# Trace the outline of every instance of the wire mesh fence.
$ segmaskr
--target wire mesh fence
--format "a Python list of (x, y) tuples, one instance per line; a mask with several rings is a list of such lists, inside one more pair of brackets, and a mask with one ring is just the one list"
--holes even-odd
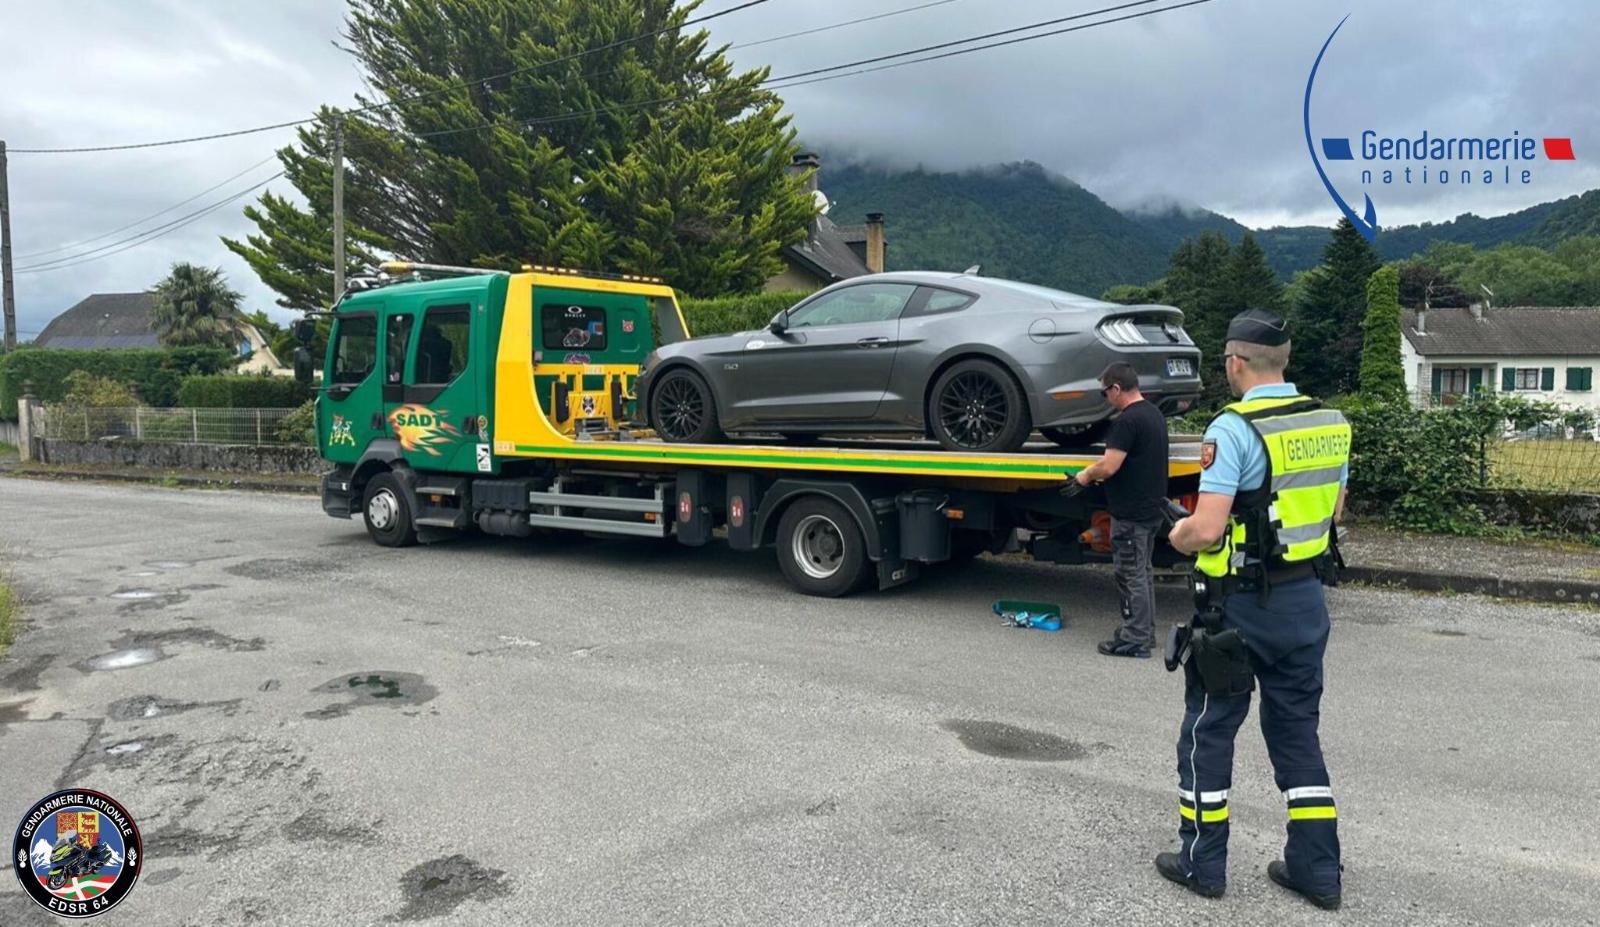
[[(1488, 426), (1478, 448), (1478, 488), (1590, 493), (1600, 492), (1600, 412), (1591, 409), (1562, 407), (1552, 403), (1513, 398), (1508, 401), (1502, 393), (1500, 409), (1506, 415)], [(1414, 397), (1414, 405), (1423, 410), (1449, 409), (1494, 400), (1494, 394), (1470, 395), (1422, 391)]]
[(103, 440), (125, 440), (160, 443), (277, 446), (305, 445), (311, 443), (311, 423), (302, 409), (261, 409), (98, 407), (46, 404), (41, 409), (39, 435), (46, 439), (90, 441)]

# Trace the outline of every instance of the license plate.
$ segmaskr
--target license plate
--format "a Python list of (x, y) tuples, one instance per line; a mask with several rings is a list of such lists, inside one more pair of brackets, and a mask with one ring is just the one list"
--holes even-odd
[(1191, 360), (1187, 358), (1171, 358), (1166, 361), (1166, 368), (1168, 377), (1192, 377), (1194, 372)]

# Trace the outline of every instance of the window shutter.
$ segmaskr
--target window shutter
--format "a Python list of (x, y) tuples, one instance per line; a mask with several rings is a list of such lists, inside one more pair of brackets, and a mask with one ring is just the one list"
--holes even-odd
[(1569, 372), (1577, 373), (1577, 385), (1569, 385), (1568, 389), (1574, 389), (1580, 391), (1588, 391), (1592, 389), (1592, 368), (1586, 367), (1581, 368), (1569, 368)]
[(1515, 368), (1511, 367), (1502, 368), (1502, 392), (1511, 392), (1515, 390)]
[(1483, 388), (1484, 373), (1483, 369), (1474, 367), (1469, 369), (1468, 393), (1474, 393), (1478, 392)]
[(1566, 370), (1565, 389), (1569, 391), (1580, 389), (1579, 384), (1581, 377), (1581, 373), (1579, 368), (1569, 366)]
[(1431, 395), (1436, 402), (1440, 397), (1442, 390), (1442, 372), (1440, 368), (1436, 367), (1432, 369), (1431, 386)]
[(1554, 390), (1555, 378), (1555, 368), (1551, 367), (1546, 367), (1541, 369), (1541, 390), (1550, 391)]

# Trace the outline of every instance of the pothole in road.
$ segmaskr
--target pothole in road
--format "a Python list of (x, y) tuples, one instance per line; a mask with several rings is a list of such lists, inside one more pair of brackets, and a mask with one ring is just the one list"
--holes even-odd
[(112, 593), (110, 597), (115, 599), (124, 600), (145, 600), (157, 597), (160, 593), (152, 590), (144, 589), (129, 589), (127, 590), (120, 590)]
[(111, 652), (86, 659), (72, 665), (83, 672), (113, 671), (131, 668), (166, 659), (170, 656), (160, 649), (153, 647), (136, 647)]
[(438, 690), (425, 682), (420, 675), (403, 672), (380, 671), (376, 672), (358, 672), (338, 677), (315, 688), (313, 692), (333, 693), (351, 696), (350, 700), (307, 713), (306, 718), (327, 719), (341, 717), (353, 709), (367, 705), (383, 705), (398, 706), (423, 704), (437, 696)]
[(955, 719), (942, 722), (941, 727), (957, 735), (962, 745), (972, 751), (997, 758), (1030, 761), (1055, 762), (1078, 760), (1087, 757), (1090, 751), (1082, 744), (1051, 734), (993, 721)]
[(168, 571), (192, 568), (195, 565), (191, 562), (176, 560), (156, 560), (154, 561), (147, 561), (144, 565), (160, 571)]
[(235, 576), (260, 580), (307, 579), (320, 578), (332, 574), (344, 572), (345, 568), (341, 564), (315, 559), (266, 558), (251, 560), (225, 567), (224, 571)]
[(449, 913), (468, 899), (486, 901), (507, 896), (511, 891), (504, 883), (505, 871), (484, 868), (472, 859), (458, 854), (421, 863), (404, 873), (399, 881), (406, 905), (395, 917), (402, 922), (435, 918)]
[(199, 708), (221, 708), (228, 715), (240, 704), (238, 699), (207, 702), (182, 702), (151, 695), (142, 695), (119, 700), (109, 705), (107, 715), (113, 721), (138, 721), (182, 713)]

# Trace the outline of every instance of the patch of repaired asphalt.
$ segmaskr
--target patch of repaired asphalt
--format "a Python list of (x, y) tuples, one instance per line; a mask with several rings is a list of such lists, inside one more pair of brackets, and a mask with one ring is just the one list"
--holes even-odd
[(510, 888), (504, 883), (505, 871), (485, 868), (463, 855), (457, 854), (421, 863), (400, 876), (400, 887), (406, 906), (392, 918), (398, 921), (418, 921), (442, 916), (451, 913), (461, 904), (470, 899), (488, 901), (509, 896)]
[(374, 828), (364, 824), (332, 820), (321, 811), (314, 809), (305, 812), (293, 820), (283, 825), (281, 829), (284, 837), (294, 843), (320, 841), (336, 843), (346, 843), (353, 841), (363, 844), (372, 844), (379, 840), (379, 832)]
[(123, 630), (122, 636), (112, 642), (110, 651), (89, 657), (71, 665), (80, 672), (88, 673), (126, 669), (170, 658), (167, 648), (196, 646), (232, 652), (255, 652), (265, 648), (265, 640), (259, 637), (247, 639), (234, 638), (204, 627), (188, 627), (151, 631)]
[(39, 677), (55, 658), (51, 655), (40, 655), (28, 661), (20, 663), (0, 677), (0, 686), (18, 691), (18, 692), (40, 690)]
[(156, 859), (205, 854), (210, 858), (234, 852), (241, 848), (237, 832), (205, 832), (179, 827), (168, 827), (153, 832), (143, 839), (146, 859)]
[(347, 571), (343, 565), (325, 560), (313, 558), (261, 558), (225, 567), (224, 571), (235, 576), (259, 580), (307, 579), (324, 577)]
[(113, 721), (137, 721), (182, 713), (201, 708), (221, 708), (224, 715), (231, 715), (240, 703), (240, 699), (200, 702), (182, 702), (151, 695), (139, 695), (118, 700), (108, 707), (107, 715)]
[(318, 720), (324, 720), (343, 717), (355, 708), (373, 705), (386, 705), (395, 707), (420, 705), (437, 697), (438, 690), (424, 681), (423, 677), (414, 673), (383, 671), (364, 671), (340, 676), (314, 688), (313, 692), (331, 693), (349, 696), (348, 700), (305, 713), (305, 717)]
[(941, 723), (941, 728), (956, 734), (964, 747), (978, 753), (1004, 759), (1046, 762), (1058, 762), (1084, 759), (1091, 751), (1082, 744), (1051, 734), (993, 721), (954, 719)]
[(156, 885), (163, 884), (176, 878), (183, 873), (180, 868), (169, 868), (150, 873), (141, 876), (140, 881), (145, 884)]

